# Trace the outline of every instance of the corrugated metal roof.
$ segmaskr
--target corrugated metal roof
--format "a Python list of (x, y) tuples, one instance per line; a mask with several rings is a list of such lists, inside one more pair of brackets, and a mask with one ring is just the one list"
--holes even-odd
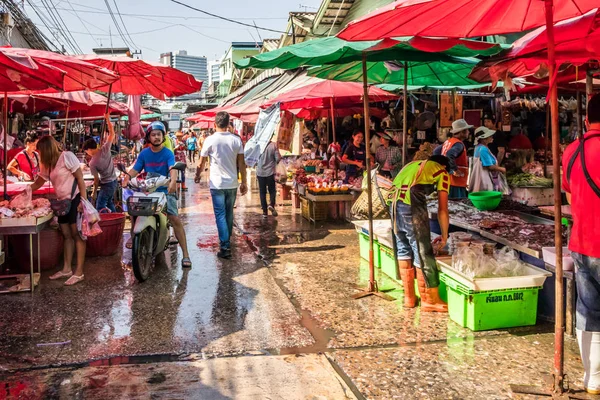
[(370, 13), (378, 8), (390, 4), (395, 0), (354, 0), (353, 5), (347, 14), (346, 14), (341, 26), (344, 27), (350, 22), (361, 17)]

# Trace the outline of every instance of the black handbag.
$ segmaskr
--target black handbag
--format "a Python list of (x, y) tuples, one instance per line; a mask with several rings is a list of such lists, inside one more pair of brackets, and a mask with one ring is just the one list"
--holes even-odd
[(55, 200), (57, 199), (50, 200), (50, 204), (55, 216), (59, 217), (66, 216), (70, 211), (73, 198), (77, 184), (77, 180), (75, 177), (74, 180), (70, 199), (60, 200)]

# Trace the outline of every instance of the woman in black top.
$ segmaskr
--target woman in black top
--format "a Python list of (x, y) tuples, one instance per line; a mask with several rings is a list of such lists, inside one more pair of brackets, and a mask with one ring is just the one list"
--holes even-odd
[(366, 148), (364, 144), (364, 134), (360, 131), (355, 131), (352, 137), (352, 143), (348, 145), (342, 158), (343, 163), (347, 164), (346, 175), (346, 182), (348, 182), (350, 178), (357, 178), (362, 172), (365, 166), (366, 158)]

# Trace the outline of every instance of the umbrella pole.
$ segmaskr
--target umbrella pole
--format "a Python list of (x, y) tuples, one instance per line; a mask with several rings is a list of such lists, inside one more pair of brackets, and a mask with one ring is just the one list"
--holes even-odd
[(4, 166), (3, 175), (4, 179), (3, 183), (4, 197), (5, 200), (8, 200), (7, 189), (7, 175), (8, 153), (7, 142), (8, 132), (7, 134), (8, 128), (8, 96), (6, 91), (4, 94), (3, 118), (4, 130), (3, 138), (4, 142), (4, 158), (3, 162)]
[(63, 147), (63, 151), (65, 148), (66, 141), (67, 129), (69, 115), (70, 101), (68, 101), (67, 104), (65, 119), (65, 123), (62, 141)]
[(372, 192), (371, 168), (370, 139), (371, 138), (370, 131), (369, 104), (367, 75), (366, 54), (363, 53), (362, 61), (363, 83), (364, 128), (365, 130), (367, 186), (368, 208), (369, 247), (369, 280), (368, 287), (363, 291), (352, 296), (355, 300), (366, 296), (375, 295), (391, 301), (396, 299), (384, 293), (379, 292), (375, 278), (374, 256), (373, 249), (373, 215)]
[(408, 92), (407, 88), (408, 72), (408, 66), (405, 62), (404, 69), (404, 81), (403, 94), (404, 98), (403, 105), (403, 126), (402, 159), (402, 164), (403, 168), (406, 164), (407, 146), (407, 124)]
[[(112, 93), (112, 82), (109, 86), (109, 90), (107, 98), (107, 102), (105, 110), (105, 115), (109, 112), (109, 108), (111, 95)], [(100, 137), (100, 142), (103, 143), (103, 139), (105, 127), (105, 122), (106, 124), (105, 118), (103, 118), (100, 133), (99, 131)]]
[(548, 59), (550, 82), (550, 100), (552, 142), (553, 172), (555, 205), (554, 214), (556, 259), (555, 292), (555, 338), (554, 361), (554, 393), (562, 394), (564, 390), (564, 332), (563, 321), (564, 317), (563, 300), (564, 296), (563, 279), (562, 246), (562, 221), (561, 208), (562, 198), (560, 172), (560, 142), (558, 105), (556, 79), (555, 75), (556, 69), (553, 12), (553, 0), (545, 0), (546, 22), (548, 49)]
[(333, 98), (330, 98), (331, 119), (331, 125), (333, 136), (333, 141), (335, 144), (336, 140), (336, 135), (335, 120), (334, 107)]

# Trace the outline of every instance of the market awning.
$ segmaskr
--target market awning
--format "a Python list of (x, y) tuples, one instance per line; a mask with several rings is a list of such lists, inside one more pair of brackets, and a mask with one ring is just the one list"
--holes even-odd
[(392, 60), (415, 61), (422, 61), (445, 60), (452, 63), (452, 59), (446, 57), (470, 57), (495, 55), (507, 47), (499, 44), (459, 39), (421, 38), (412, 37), (394, 38), (378, 41), (349, 42), (335, 37), (326, 38), (307, 41), (240, 60), (234, 63), (240, 68), (254, 68), (267, 69), (271, 68), (292, 69), (304, 66), (316, 66), (332, 64), (342, 64), (360, 60), (365, 53), (368, 61), (385, 61)]
[[(321, 80), (321, 81), (292, 90), (286, 92), (266, 102), (262, 107), (266, 107), (280, 101), (282, 110), (304, 108), (329, 108), (332, 104), (336, 107), (342, 107), (354, 105), (359, 105), (363, 102), (364, 92), (363, 85), (356, 83), (343, 83), (331, 80)], [(393, 100), (398, 98), (398, 96), (373, 86), (371, 86), (368, 91), (369, 97), (369, 101), (373, 102)]]
[[(463, 64), (451, 63), (441, 61), (405, 63), (385, 62), (367, 62), (367, 79), (370, 83), (402, 85), (405, 79), (404, 66), (408, 66), (407, 84), (411, 86), (424, 87), (455, 87), (477, 85), (481, 83), (467, 78), (473, 67), (477, 64), (478, 60), (461, 58)], [(332, 65), (310, 68), (307, 73), (318, 78), (352, 82), (362, 82), (363, 77), (362, 62), (353, 62), (348, 64), (338, 65)]]

